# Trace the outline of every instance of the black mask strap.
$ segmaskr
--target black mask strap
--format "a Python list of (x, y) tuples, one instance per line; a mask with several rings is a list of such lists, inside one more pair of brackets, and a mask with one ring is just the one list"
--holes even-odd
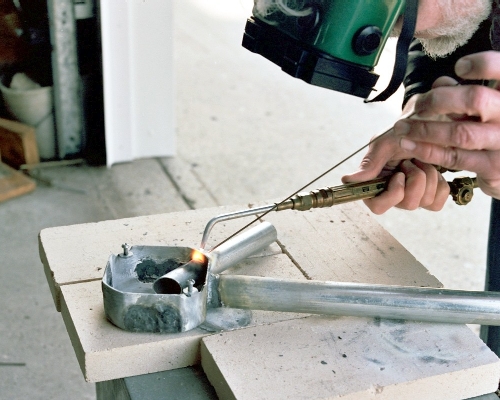
[(397, 91), (397, 90), (403, 81), (405, 75), (407, 64), (409, 46), (410, 46), (415, 31), (418, 8), (418, 0), (406, 0), (406, 4), (403, 19), (403, 23), (401, 33), (398, 40), (396, 50), (395, 64), (393, 74), (389, 83), (386, 89), (371, 100), (364, 100), (365, 103), (384, 101)]

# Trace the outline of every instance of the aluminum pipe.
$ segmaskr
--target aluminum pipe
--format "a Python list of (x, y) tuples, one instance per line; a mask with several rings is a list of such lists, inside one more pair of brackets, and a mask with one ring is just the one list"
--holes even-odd
[(210, 233), (212, 229), (217, 223), (234, 219), (261, 214), (271, 211), (271, 210), (277, 206), (275, 204), (261, 207), (238, 211), (220, 215), (213, 218), (208, 222), (204, 230), (200, 247), (201, 249), (205, 249)]
[(277, 240), (277, 232), (274, 226), (268, 222), (263, 222), (249, 230), (242, 233), (221, 245), (209, 253), (209, 272), (213, 274), (218, 274), (264, 248)]
[(478, 292), (428, 288), (406, 287), (345, 283), (289, 280), (232, 275), (220, 275), (218, 285), (219, 301), (226, 307), (260, 310), (363, 317), (374, 317), (432, 322), (491, 325), (500, 325), (500, 292)]
[[(193, 286), (196, 286), (204, 284), (206, 279), (206, 273), (207, 269), (206, 262), (202, 261), (202, 262), (191, 260), (191, 261), (173, 270), (159, 278), (153, 283), (153, 290), (158, 294), (181, 294), (186, 288), (192, 290)], [(189, 290), (187, 295), (190, 295)]]

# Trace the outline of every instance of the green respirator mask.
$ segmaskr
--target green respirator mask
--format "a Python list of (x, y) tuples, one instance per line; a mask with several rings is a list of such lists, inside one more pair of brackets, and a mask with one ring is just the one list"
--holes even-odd
[(392, 77), (387, 88), (372, 100), (365, 102), (384, 101), (395, 92), (403, 81), (406, 68), (408, 49), (415, 30), (418, 0), (276, 0), (263, 16), (256, 0), (252, 16), (247, 21), (242, 46), (253, 52), (260, 54), (281, 67), (283, 71), (310, 84), (365, 98), (370, 95), (379, 77), (373, 70), (377, 63), (384, 47), (397, 20), (402, 16), (403, 22), (396, 49), (396, 61)]

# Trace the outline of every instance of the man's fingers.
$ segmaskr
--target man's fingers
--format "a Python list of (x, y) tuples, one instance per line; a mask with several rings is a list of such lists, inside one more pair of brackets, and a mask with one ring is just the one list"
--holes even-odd
[[(498, 87), (492, 88), (479, 85), (459, 85), (454, 79), (447, 77), (440, 77), (434, 83), (431, 91), (420, 96), (415, 103), (415, 111), (420, 118), (430, 119), (442, 115), (454, 115), (476, 117), (482, 122), (500, 122), (500, 115), (497, 110), (500, 106), (500, 93)], [(463, 57), (455, 65), (455, 72), (462, 78), (470, 80), (496, 80), (500, 81), (500, 52), (489, 51), (477, 53)]]
[(444, 77), (440, 77), (433, 83), (432, 88), (435, 88), (443, 86), (456, 86), (459, 84), (458, 81), (452, 78), (447, 76), (442, 76)]
[[(381, 175), (389, 175), (392, 171), (398, 165), (399, 161), (389, 161), (395, 159), (399, 153), (403, 153), (399, 145), (399, 138), (393, 135), (392, 131), (379, 140), (375, 140), (370, 147), (368, 151), (361, 161), (358, 171), (352, 174), (346, 175), (342, 177), (342, 183), (359, 182), (373, 179)], [(403, 154), (401, 154), (401, 159), (403, 158)], [(385, 169), (386, 173), (382, 173)]]
[(469, 79), (500, 80), (500, 52), (488, 51), (486, 52), (481, 52), (466, 56), (458, 60), (455, 66), (455, 73), (462, 78)]
[(465, 170), (475, 172), (484, 176), (489, 176), (500, 168), (500, 160), (492, 159), (499, 156), (498, 152), (491, 152), (479, 150), (466, 150), (454, 147), (447, 147), (426, 143), (414, 142), (407, 139), (403, 138), (400, 144), (407, 150), (411, 148), (411, 152), (413, 157), (423, 162), (444, 167), (451, 170)]
[(464, 85), (462, 86), (440, 86), (420, 96), (415, 105), (415, 109), (419, 117), (429, 119), (441, 115), (455, 114), (476, 117), (483, 122), (499, 122), (499, 117), (498, 110), (500, 107), (500, 91), (483, 86), (475, 85)]
[(376, 214), (381, 214), (393, 207), (409, 210), (413, 210), (420, 207), (432, 211), (438, 211), (442, 209), (448, 198), (450, 190), (448, 183), (437, 170), (434, 166), (415, 161), (406, 160), (400, 164), (401, 172), (397, 172), (391, 178), (385, 191), (373, 198), (364, 201), (371, 211)]
[[(416, 142), (425, 142), (446, 147), (456, 147), (468, 150), (500, 150), (500, 136), (498, 133), (498, 125), (491, 123), (479, 123), (472, 121), (456, 121), (446, 122), (434, 121), (412, 120), (411, 119), (398, 121), (395, 125), (395, 132), (400, 138), (404, 138)], [(413, 150), (403, 146), (404, 150)]]
[[(438, 183), (438, 177), (441, 176), (437, 170), (434, 166), (429, 164), (423, 163), (417, 160), (412, 160), (411, 164), (423, 172), (425, 179), (425, 185), (424, 189), (423, 194), (418, 205), (420, 207), (429, 207), (434, 203), (436, 195)], [(402, 163), (402, 171), (405, 172), (405, 163)]]
[(364, 202), (371, 211), (375, 214), (379, 215), (384, 213), (393, 207), (397, 205), (404, 199), (405, 195), (405, 176), (402, 172), (398, 172), (391, 178), (385, 191), (382, 192), (378, 195), (376, 197), (364, 200)]
[(341, 181), (345, 184), (350, 183), (361, 182), (369, 180), (374, 179), (378, 176), (377, 170), (375, 169), (360, 169), (354, 173), (342, 176)]
[(448, 183), (440, 173), (438, 173), (438, 178), (437, 185), (435, 189), (435, 193), (434, 198), (431, 204), (426, 205), (422, 205), (422, 207), (430, 211), (440, 211), (444, 206), (448, 198), (450, 191), (450, 187)]
[(410, 210), (414, 210), (419, 207), (426, 191), (426, 173), (414, 163), (409, 160), (406, 160), (401, 163), (401, 171), (406, 175), (405, 190), (405, 195), (401, 202), (396, 207)]
[(406, 174), (405, 193), (405, 198), (396, 207), (409, 210), (413, 210), (420, 207), (432, 211), (437, 211), (441, 210), (448, 198), (450, 187), (443, 177), (433, 165), (414, 160), (410, 161), (408, 160), (401, 163), (401, 171)]

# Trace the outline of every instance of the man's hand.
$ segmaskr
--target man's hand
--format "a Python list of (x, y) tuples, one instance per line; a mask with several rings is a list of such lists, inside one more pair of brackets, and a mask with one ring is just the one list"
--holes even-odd
[[(432, 90), (425, 94), (414, 96), (412, 106), (417, 117), (398, 121), (391, 132), (373, 143), (362, 161), (359, 172), (343, 177), (343, 182), (356, 182), (387, 174), (391, 171), (397, 171), (391, 181), (386, 192), (365, 202), (374, 213), (382, 213), (394, 206), (406, 209), (413, 209), (420, 207), (436, 211), (442, 208), (449, 194), (448, 184), (432, 165), (437, 165), (454, 170), (465, 170), (477, 173), (479, 186), (486, 194), (500, 199), (500, 91), (495, 88), (476, 85), (459, 85), (452, 78), (442, 77), (435, 82)], [(459, 60), (455, 67), (457, 75), (465, 79), (473, 79), (500, 80), (500, 52), (490, 51), (467, 56)]]

